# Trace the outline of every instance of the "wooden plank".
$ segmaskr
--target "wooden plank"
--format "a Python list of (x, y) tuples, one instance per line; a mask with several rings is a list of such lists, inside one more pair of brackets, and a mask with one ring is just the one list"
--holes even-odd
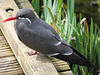
[(0, 39), (0, 43), (7, 43), (7, 41), (3, 39)]
[(12, 51), (0, 51), (0, 58), (3, 57), (12, 56), (14, 54), (10, 52)]
[(0, 34), (0, 40), (5, 40), (4, 36), (1, 36)]
[(29, 8), (34, 11), (33, 7), (32, 6), (29, 1), (30, 0), (15, 0), (15, 1), (19, 8)]
[(20, 67), (16, 65), (10, 66), (12, 65), (8, 66), (4, 66), (0, 67), (0, 72), (5, 71), (5, 70), (8, 71), (16, 69), (20, 69)]
[(63, 75), (73, 75), (72, 71), (68, 71), (64, 72), (61, 72), (58, 74)]
[(0, 67), (4, 65), (8, 65), (6, 64), (10, 65), (9, 64), (17, 63), (16, 58), (15, 60), (14, 56), (10, 56), (8, 57), (0, 58)]
[[(21, 69), (19, 67), (11, 67), (11, 68), (10, 67), (8, 68), (3, 69), (2, 68), (0, 69), (0, 73), (5, 73), (6, 75), (8, 75), (7, 73), (9, 73), (10, 72), (11, 73), (12, 72), (13, 73), (13, 71), (16, 71), (17, 74), (19, 70), (21, 72)], [(9, 74), (12, 75), (12, 74)], [(6, 73), (6, 72), (8, 72)], [(1, 74), (0, 75), (1, 75)]]
[(0, 58), (0, 75), (11, 75), (15, 74), (22, 73), (22, 71), (15, 58), (13, 57), (15, 56), (8, 56), (10, 57), (6, 57)]
[(11, 75), (16, 74), (23, 73), (21, 68), (18, 63), (14, 57), (12, 52), (9, 46), (8, 45), (7, 41), (5, 40), (4, 36), (0, 36), (0, 75)]
[(0, 46), (0, 50), (9, 49), (9, 47), (5, 46), (1, 47)]
[(9, 52), (8, 51), (10, 52), (12, 50), (8, 49), (0, 49), (0, 52), (7, 52), (5, 51)]
[[(0, 21), (1, 19), (0, 25), (1, 23), (0, 27), (8, 42), (13, 51), (19, 62), (26, 75), (58, 75), (58, 74), (55, 68), (48, 58), (41, 54), (32, 56), (29, 56), (25, 53), (28, 52), (32, 51), (32, 50), (28, 48), (19, 41), (16, 35), (14, 28), (14, 22), (12, 21), (4, 23), (2, 23), (3, 20), (9, 17), (14, 16), (15, 16), (16, 12), (19, 10), (17, 6), (14, 1), (15, 0), (0, 0), (0, 19), (1, 17)], [(6, 9), (8, 9), (11, 8), (15, 11), (10, 12), (6, 12)]]
[(9, 71), (0, 72), (0, 75), (22, 75), (22, 71), (18, 69)]

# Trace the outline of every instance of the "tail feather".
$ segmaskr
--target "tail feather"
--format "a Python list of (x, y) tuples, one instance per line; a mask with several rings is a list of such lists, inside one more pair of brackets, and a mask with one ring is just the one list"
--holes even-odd
[(73, 49), (73, 53), (70, 55), (64, 55), (60, 54), (53, 57), (66, 61), (67, 62), (69, 62), (75, 64), (81, 65), (84, 66), (93, 67), (95, 66), (91, 63), (81, 54), (75, 49), (73, 47), (69, 47)]

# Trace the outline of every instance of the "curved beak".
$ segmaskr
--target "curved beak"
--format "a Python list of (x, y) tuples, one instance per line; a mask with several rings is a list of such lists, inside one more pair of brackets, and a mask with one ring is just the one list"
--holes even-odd
[(15, 15), (14, 17), (7, 18), (7, 19), (3, 21), (3, 23), (7, 21), (18, 19)]

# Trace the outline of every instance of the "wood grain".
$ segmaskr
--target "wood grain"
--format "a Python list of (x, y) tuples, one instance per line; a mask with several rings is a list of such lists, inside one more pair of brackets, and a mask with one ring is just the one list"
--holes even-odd
[(7, 75), (20, 74), (24, 72), (22, 70), (15, 58), (14, 55), (11, 50), (8, 44), (3, 35), (0, 35), (0, 75)]

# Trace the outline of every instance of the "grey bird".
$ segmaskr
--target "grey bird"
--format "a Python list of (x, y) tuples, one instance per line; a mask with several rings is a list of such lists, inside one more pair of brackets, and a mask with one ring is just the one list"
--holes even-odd
[(75, 64), (91, 67), (95, 66), (94, 65), (88, 61), (85, 57), (74, 48), (61, 38), (58, 34), (50, 25), (39, 18), (37, 18), (33, 11), (27, 8), (22, 8), (24, 9), (20, 9), (17, 13), (15, 17), (12, 17), (7, 19), (2, 22), (4, 22), (12, 20), (15, 20), (15, 25), (14, 23), (15, 30), (17, 34), (17, 35), (21, 42), (22, 42), (27, 46), (32, 49), (36, 50), (36, 51), (48, 56), (51, 56), (65, 61), (68, 62)]

